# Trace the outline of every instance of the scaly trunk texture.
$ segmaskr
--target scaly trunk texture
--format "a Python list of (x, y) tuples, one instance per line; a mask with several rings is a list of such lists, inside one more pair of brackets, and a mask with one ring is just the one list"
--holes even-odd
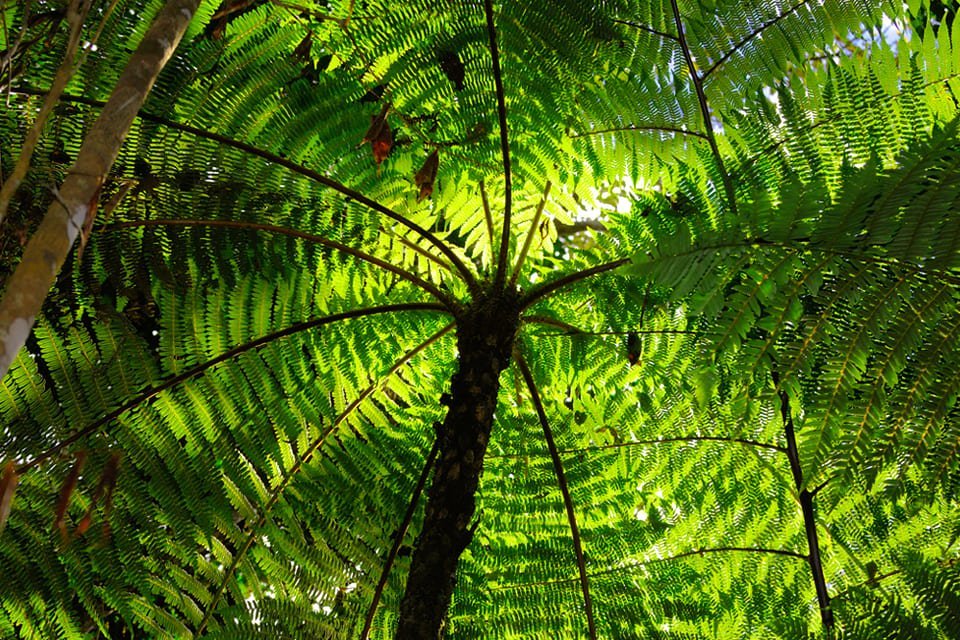
[(508, 365), (518, 325), (519, 312), (516, 299), (506, 294), (494, 294), (471, 305), (458, 322), (459, 369), (452, 379), (448, 413), (438, 429), (440, 455), (428, 497), (419, 543), (414, 553), (400, 612), (396, 640), (436, 640), (441, 636), (443, 624), (455, 584), (458, 559), (473, 538), (471, 523), (475, 510), (475, 497), (492, 426), (499, 388), (499, 375)]
[(86, 219), (94, 214), (98, 204), (100, 188), (118, 154), (131, 125), (160, 72), (173, 53), (198, 7), (200, 0), (170, 0), (158, 13), (150, 28), (129, 60), (101, 114), (85, 138), (74, 164), (39, 227), (29, 241), (20, 263), (8, 282), (0, 304), (0, 379), (4, 376), (28, 337), (45, 298)]

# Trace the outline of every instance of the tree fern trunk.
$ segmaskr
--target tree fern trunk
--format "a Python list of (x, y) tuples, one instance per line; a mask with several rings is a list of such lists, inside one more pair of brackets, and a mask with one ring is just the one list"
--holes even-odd
[(458, 321), (459, 370), (451, 380), (451, 395), (446, 399), (449, 409), (437, 435), (440, 441), (440, 456), (429, 493), (419, 543), (414, 553), (400, 612), (400, 619), (396, 635), (396, 640), (436, 640), (440, 635), (455, 583), (458, 559), (473, 538), (471, 523), (475, 510), (475, 496), (491, 431), (499, 387), (499, 375), (508, 365), (518, 323), (516, 300), (493, 296), (473, 305)]

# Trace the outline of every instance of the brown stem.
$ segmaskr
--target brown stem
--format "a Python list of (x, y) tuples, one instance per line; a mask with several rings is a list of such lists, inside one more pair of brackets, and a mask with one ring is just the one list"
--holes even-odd
[(787, 442), (787, 453), (794, 482), (798, 492), (808, 545), (808, 560), (811, 570), (817, 596), (823, 626), (829, 633), (833, 628), (833, 615), (821, 560), (812, 493), (804, 487), (804, 479), (797, 446), (789, 396), (780, 386), (780, 379), (776, 370), (772, 370), (771, 377), (779, 395), (781, 415)]
[(419, 500), (435, 461), (439, 450), (439, 438), (434, 443), (425, 461), (422, 472), (412, 493), (408, 507), (403, 519), (395, 534), (395, 539), (386, 559), (365, 619), (364, 627), (360, 635), (360, 640), (367, 640), (377, 608), (391, 570), (417, 507)]
[(585, 614), (587, 619), (589, 636), (592, 640), (596, 640), (597, 634), (589, 588), (589, 582), (579, 529), (572, 500), (561, 459), (537, 388), (530, 371), (522, 355), (518, 352), (516, 361), (528, 388), (541, 425), (553, 465), (558, 484), (562, 495), (573, 542), (582, 593), (583, 593)]
[(552, 282), (545, 283), (533, 289), (520, 299), (520, 306), (521, 310), (525, 309), (540, 300), (552, 294), (566, 286), (587, 278), (613, 270), (630, 263), (629, 257), (602, 264), (564, 276)]
[(197, 376), (211, 368), (246, 352), (285, 337), (307, 330), (342, 320), (384, 313), (423, 310), (446, 311), (446, 307), (433, 303), (410, 303), (387, 305), (349, 311), (301, 322), (241, 345), (181, 373), (167, 380), (155, 387), (150, 387), (133, 398), (34, 458), (18, 467), (17, 472), (21, 474), (53, 456), (66, 447), (83, 438), (127, 412), (163, 392)]
[(499, 374), (508, 366), (519, 320), (516, 296), (495, 292), (477, 300), (458, 319), (459, 367), (451, 382), (451, 393), (442, 400), (450, 407), (438, 432), (440, 453), (428, 499), (418, 545), (413, 555), (405, 592), (400, 607), (396, 640), (435, 640), (439, 637), (455, 586), (457, 561), (472, 539), (476, 525), (470, 524), (475, 512), (475, 495), (483, 468), (483, 462), (490, 436), (500, 383)]

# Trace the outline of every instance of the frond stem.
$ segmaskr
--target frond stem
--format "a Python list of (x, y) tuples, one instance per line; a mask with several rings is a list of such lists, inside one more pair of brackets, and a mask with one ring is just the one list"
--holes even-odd
[(734, 187), (718, 147), (712, 122), (712, 118), (703, 86), (703, 77), (698, 73), (684, 32), (681, 14), (676, 0), (670, 0), (678, 33), (678, 38), (690, 76), (694, 86), (698, 100), (708, 142), (720, 172), (727, 198), (733, 215), (737, 216), (737, 207)]
[(720, 66), (724, 63), (751, 40), (757, 37), (764, 31), (795, 12), (805, 5), (809, 4), (810, 0), (801, 0), (801, 1), (775, 17), (763, 23), (734, 45), (730, 50), (726, 52), (715, 62), (703, 72), (701, 78), (705, 80)]
[(617, 18), (613, 18), (612, 22), (625, 25), (672, 41), (677, 42), (678, 40), (676, 35), (658, 30), (647, 25)]
[(492, 263), (497, 261), (497, 252), (495, 233), (493, 225), (492, 215), (485, 187), (485, 183), (481, 180), (479, 184), (487, 231), (490, 243), (491, 257)]
[(499, 53), (494, 22), (492, 0), (485, 0), (484, 4), (489, 42), (496, 92), (501, 148), (504, 176), (504, 201), (503, 224), (495, 278), (496, 288), (502, 286), (506, 278), (507, 264), (511, 223), (512, 193), (512, 179), (504, 88), (503, 84)]
[(244, 353), (291, 335), (339, 321), (385, 313), (412, 311), (432, 311), (447, 312), (446, 307), (435, 303), (407, 303), (386, 305), (338, 313), (294, 324), (286, 328), (238, 346), (175, 376), (156, 386), (147, 389), (138, 395), (34, 458), (18, 467), (16, 473), (21, 474), (55, 455), (65, 448), (85, 437), (129, 411), (163, 392), (194, 378), (215, 366)]
[(202, 227), (225, 228), (260, 231), (284, 235), (301, 239), (333, 249), (379, 267), (404, 279), (432, 295), (449, 309), (454, 308), (454, 302), (449, 296), (432, 284), (409, 272), (386, 261), (351, 247), (315, 234), (269, 224), (241, 221), (219, 220), (161, 219), (150, 219), (115, 223), (106, 228), (110, 230), (143, 227)]
[[(714, 553), (729, 553), (734, 552), (768, 554), (794, 558), (807, 561), (807, 556), (791, 550), (755, 547), (742, 547), (726, 546), (722, 547), (703, 548), (680, 553), (675, 555), (633, 562), (626, 566), (615, 567), (589, 574), (593, 577), (609, 575), (632, 570), (648, 565), (662, 563), (697, 555), (701, 556)], [(558, 579), (552, 580), (513, 584), (492, 588), (491, 591), (513, 590), (523, 588), (545, 586), (575, 582), (577, 579)]]
[(515, 266), (509, 282), (509, 287), (513, 287), (516, 283), (537, 229), (546, 203), (548, 198), (552, 183), (547, 180), (543, 194), (531, 222), (531, 226), (526, 236), (520, 252), (517, 257)]
[(222, 581), (207, 607), (203, 617), (194, 636), (199, 637), (207, 625), (228, 583), (242, 559), (252, 547), (258, 536), (258, 530), (266, 524), (270, 512), (294, 477), (312, 457), (325, 441), (328, 436), (348, 417), (388, 378), (393, 375), (415, 356), (437, 341), (455, 327), (455, 323), (450, 323), (408, 352), (395, 362), (385, 374), (362, 391), (308, 447), (283, 476), (262, 508), (258, 519), (252, 526), (244, 544), (235, 554), (231, 564), (224, 573)]
[(701, 132), (665, 125), (629, 125), (627, 126), (592, 130), (581, 133), (569, 134), (568, 137), (574, 139), (609, 133), (628, 131), (647, 132), (645, 131), (661, 132), (691, 136), (709, 141), (709, 137), (705, 134)]
[(521, 310), (525, 309), (540, 300), (573, 283), (616, 269), (629, 263), (630, 258), (623, 258), (611, 262), (605, 263), (564, 276), (552, 282), (546, 283), (535, 288), (520, 298), (519, 305)]
[(584, 607), (588, 625), (588, 629), (591, 640), (596, 640), (597, 634), (589, 588), (589, 582), (579, 529), (573, 505), (562, 462), (538, 390), (526, 361), (519, 349), (516, 349), (516, 361), (531, 396), (550, 454), (558, 484), (562, 495), (575, 551), (581, 588), (584, 600)]
[(439, 451), (440, 445), (440, 439), (436, 438), (425, 461), (423, 469), (412, 494), (402, 522), (396, 532), (395, 540), (388, 554), (374, 592), (372, 600), (367, 612), (363, 629), (360, 635), (361, 640), (367, 640), (378, 605), (390, 573), (406, 533), (411, 523), (424, 488)]
[(787, 442), (787, 453), (802, 512), (808, 545), (808, 554), (807, 559), (810, 566), (818, 600), (822, 624), (829, 634), (833, 628), (833, 615), (821, 561), (816, 521), (813, 506), (814, 494), (804, 487), (804, 479), (796, 439), (789, 396), (780, 386), (780, 378), (776, 369), (771, 369), (771, 378), (779, 396), (781, 417)]
[[(786, 454), (787, 449), (778, 445), (748, 439), (718, 436), (678, 436), (653, 439), (632, 440), (627, 442), (617, 442), (605, 445), (559, 450), (560, 455), (577, 455), (585, 453), (617, 449), (637, 446), (667, 444), (678, 444), (700, 442), (715, 442), (728, 443), (771, 450)], [(489, 459), (502, 458), (522, 458), (531, 455), (543, 455), (543, 451), (533, 453), (488, 455)]]
[[(447, 243), (441, 240), (428, 230), (413, 222), (394, 210), (316, 171), (305, 167), (278, 155), (226, 136), (150, 114), (141, 111), (137, 117), (143, 120), (155, 123), (230, 147), (260, 158), (308, 178), (366, 206), (386, 216), (413, 231), (432, 244), (449, 259), (473, 292), (479, 291), (479, 286), (473, 274)], [(61, 96), (61, 101), (77, 103), (99, 108), (105, 106), (103, 102), (65, 94)], [(29, 95), (43, 95), (41, 91), (30, 88), (17, 88), (14, 92)]]

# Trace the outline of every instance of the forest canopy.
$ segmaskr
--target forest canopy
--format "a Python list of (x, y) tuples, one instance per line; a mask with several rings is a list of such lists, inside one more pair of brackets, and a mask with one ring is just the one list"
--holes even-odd
[(376, 639), (649, 638), (960, 638), (960, 135), (960, 27), (957, 0), (553, 0), (549, 2), (315, 0), (0, 0), (0, 516), (0, 636), (7, 638), (348, 638)]

